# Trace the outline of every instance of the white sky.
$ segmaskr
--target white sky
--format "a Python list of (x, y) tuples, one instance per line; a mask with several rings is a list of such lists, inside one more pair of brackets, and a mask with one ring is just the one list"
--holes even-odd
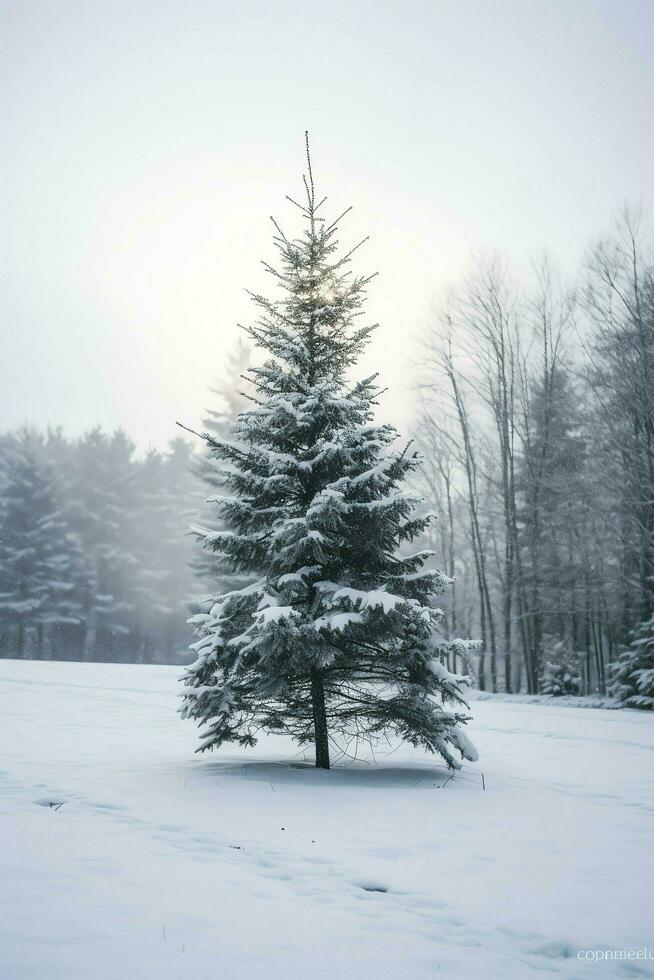
[(315, 176), (336, 214), (351, 202), (356, 209), (343, 225), (344, 242), (370, 233), (373, 239), (359, 254), (357, 269), (381, 272), (371, 287), (370, 316), (382, 324), (366, 361), (391, 388), (384, 405), (389, 419), (406, 427), (411, 399), (411, 343), (435, 297), (462, 270), (470, 250), (499, 245), (518, 264), (545, 246), (573, 271), (588, 240), (604, 230), (623, 199), (650, 204), (654, 154), (654, 3), (649, 0), (377, 0), (239, 2), (235, 0), (25, 0), (0, 7), (1, 273), (0, 426), (60, 424), (74, 433), (94, 425), (123, 426), (143, 445), (162, 445), (177, 434), (175, 419), (197, 426), (227, 348), (251, 310), (243, 288), (262, 285), (259, 258), (272, 258), (270, 214), (286, 220), (285, 194), (300, 194), (304, 128), (311, 130)]

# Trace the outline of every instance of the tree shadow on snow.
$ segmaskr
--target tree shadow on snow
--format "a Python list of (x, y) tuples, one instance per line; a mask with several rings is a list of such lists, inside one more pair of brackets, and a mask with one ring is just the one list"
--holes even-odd
[(382, 762), (370, 763), (358, 760), (335, 766), (329, 770), (316, 769), (309, 761), (247, 761), (226, 759), (222, 761), (212, 761), (195, 770), (195, 774), (212, 778), (223, 776), (266, 782), (272, 784), (293, 784), (297, 786), (322, 786), (352, 788), (444, 788), (452, 779), (454, 774), (445, 768), (432, 765), (386, 765)]

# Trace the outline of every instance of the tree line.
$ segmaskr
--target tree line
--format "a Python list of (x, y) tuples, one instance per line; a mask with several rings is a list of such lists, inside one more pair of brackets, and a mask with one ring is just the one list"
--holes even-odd
[(424, 334), (418, 437), (425, 460), (421, 478), (441, 517), (434, 542), (445, 570), (456, 580), (448, 611), (449, 630), (481, 637), (477, 668), (479, 687), (494, 690), (563, 693), (606, 693), (611, 685), (612, 667), (634, 631), (654, 614), (654, 268), (643, 218), (625, 208), (609, 235), (590, 248), (575, 286), (563, 286), (548, 257), (533, 266), (530, 276), (519, 281), (498, 257), (477, 261), (443, 304)]
[[(654, 270), (646, 227), (640, 217), (625, 209), (610, 234), (590, 248), (574, 287), (565, 286), (546, 257), (519, 280), (498, 257), (475, 262), (424, 331), (418, 376), (420, 400), (413, 431), (424, 460), (416, 483), (440, 519), (426, 536), (443, 570), (453, 581), (444, 605), (447, 636), (480, 641), (476, 655), (466, 643), (452, 652), (452, 668), (473, 671), (481, 689), (578, 694), (609, 692), (618, 659), (634, 634), (654, 617)], [(0, 649), (3, 656), (171, 662), (186, 660), (191, 633), (186, 618), (202, 609), (202, 598), (245, 584), (192, 540), (221, 529), (215, 504), (205, 503), (208, 493), (218, 498), (226, 486), (222, 464), (178, 438), (166, 450), (138, 454), (126, 434), (94, 430), (77, 439), (25, 429), (0, 435)], [(241, 392), (250, 350), (242, 342), (230, 355), (203, 430), (224, 438), (247, 401)]]
[[(189, 529), (197, 524), (213, 527), (215, 516), (206, 501), (209, 491), (222, 483), (209, 458), (181, 437), (173, 440), (166, 451), (150, 450), (142, 454), (123, 431), (108, 433), (97, 428), (73, 440), (59, 430), (40, 431), (24, 428), (0, 435), (0, 657), (137, 662), (186, 662), (192, 631), (186, 620), (201, 608), (203, 597), (220, 591), (224, 584), (211, 557), (198, 551)], [(226, 379), (215, 391), (217, 408), (208, 412), (204, 425), (207, 431), (221, 433), (242, 404), (238, 376), (247, 353), (241, 345), (228, 361)]]
[(178, 660), (188, 642), (186, 607), (198, 589), (189, 567), (190, 551), (184, 533), (200, 488), (189, 470), (190, 450), (185, 440), (177, 439), (166, 453), (152, 451), (140, 457), (123, 431), (108, 434), (96, 429), (73, 441), (58, 431), (42, 433), (26, 429), (3, 435), (0, 441), (2, 480), (0, 495), (0, 649), (4, 656), (19, 658), (148, 662)]

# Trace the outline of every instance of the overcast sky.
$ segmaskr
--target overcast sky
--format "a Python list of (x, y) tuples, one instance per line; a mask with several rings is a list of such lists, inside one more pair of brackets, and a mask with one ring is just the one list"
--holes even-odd
[(545, 246), (573, 271), (588, 240), (603, 231), (624, 199), (650, 204), (654, 159), (654, 3), (649, 0), (440, 0), (293, 2), (282, 0), (155, 0), (25, 0), (0, 6), (2, 197), (0, 424), (59, 424), (76, 433), (94, 425), (123, 426), (143, 445), (163, 445), (175, 435), (175, 419), (197, 426), (225, 353), (251, 309), (243, 288), (261, 285), (259, 258), (271, 258), (269, 213), (284, 221), (288, 210), (283, 195), (300, 193), (305, 128), (311, 131), (316, 182), (336, 213), (352, 202), (356, 209), (341, 227), (344, 242), (371, 233), (372, 240), (359, 254), (357, 269), (381, 273), (371, 286), (370, 316), (382, 323), (367, 360), (391, 387), (384, 404), (388, 417), (406, 427), (411, 393), (410, 346), (434, 299), (463, 269), (471, 249), (501, 248), (517, 264)]

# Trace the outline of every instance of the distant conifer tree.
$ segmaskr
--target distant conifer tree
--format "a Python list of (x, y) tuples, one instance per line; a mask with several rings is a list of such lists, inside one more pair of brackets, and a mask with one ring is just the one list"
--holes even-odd
[(613, 680), (611, 693), (629, 707), (654, 710), (654, 616), (640, 625), (632, 634), (630, 646), (624, 651), (612, 668)]

